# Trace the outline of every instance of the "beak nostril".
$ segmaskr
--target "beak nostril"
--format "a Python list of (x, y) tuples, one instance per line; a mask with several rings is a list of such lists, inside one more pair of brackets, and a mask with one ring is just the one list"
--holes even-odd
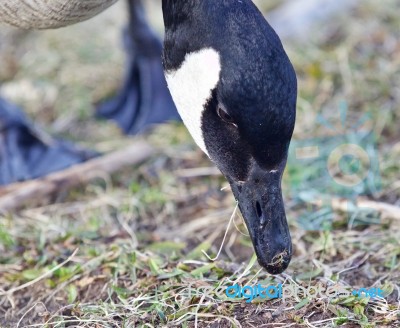
[(262, 214), (262, 209), (260, 204), (259, 201), (256, 201), (256, 208), (257, 214), (259, 218), (262, 218), (263, 212)]

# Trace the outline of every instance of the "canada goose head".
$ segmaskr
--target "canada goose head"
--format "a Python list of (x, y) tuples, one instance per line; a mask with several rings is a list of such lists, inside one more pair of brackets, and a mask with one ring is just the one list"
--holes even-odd
[(281, 179), (286, 163), (289, 145), (294, 127), (297, 90), (296, 75), (278, 37), (251, 0), (226, 0), (222, 1), (208, 0), (163, 0), (163, 10), (166, 32), (164, 46), (163, 62), (168, 86), (183, 121), (196, 142), (217, 166), (228, 180), (248, 228), (259, 263), (270, 273), (275, 274), (284, 271), (290, 262), (292, 251), (291, 241), (281, 191)]

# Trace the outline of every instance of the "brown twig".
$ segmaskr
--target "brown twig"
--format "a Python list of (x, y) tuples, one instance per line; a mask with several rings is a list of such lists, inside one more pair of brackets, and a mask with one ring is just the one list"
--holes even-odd
[[(389, 218), (393, 219), (400, 220), (400, 207), (391, 204), (370, 200), (364, 197), (358, 197), (355, 203), (353, 203), (346, 199), (334, 197), (330, 199), (330, 204), (333, 210), (344, 212), (348, 212), (352, 206), (356, 206), (361, 209), (369, 209), (377, 211), (385, 218)], [(315, 199), (309, 202), (315, 205), (320, 206), (324, 205), (326, 203), (321, 199)]]
[(1, 188), (0, 189), (0, 213), (8, 213), (19, 209), (28, 204), (35, 204), (42, 203), (51, 196), (58, 193), (66, 191), (81, 184), (86, 183), (100, 176), (105, 173), (108, 174), (115, 172), (126, 166), (138, 164), (153, 155), (155, 151), (153, 147), (144, 142), (137, 142), (124, 149), (119, 150), (91, 160), (84, 163), (75, 165), (65, 170), (51, 174), (45, 177), (25, 182), (17, 183)]

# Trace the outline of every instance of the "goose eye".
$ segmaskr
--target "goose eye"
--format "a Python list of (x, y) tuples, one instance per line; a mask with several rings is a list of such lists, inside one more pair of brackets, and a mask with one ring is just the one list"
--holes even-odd
[(220, 106), (218, 106), (217, 109), (217, 113), (220, 118), (225, 122), (229, 124), (233, 124), (236, 128), (237, 126), (234, 122), (233, 118), (228, 114), (226, 110), (225, 110)]

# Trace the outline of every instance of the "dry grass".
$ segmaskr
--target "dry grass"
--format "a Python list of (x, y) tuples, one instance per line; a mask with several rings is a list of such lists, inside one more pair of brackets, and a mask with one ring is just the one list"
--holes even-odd
[[(182, 126), (173, 124), (160, 127), (145, 138), (164, 151), (139, 167), (129, 168), (112, 176), (103, 176), (89, 185), (58, 196), (51, 205), (28, 209), (0, 218), (0, 326), (9, 327), (158, 327), (166, 326), (203, 327), (398, 327), (400, 323), (400, 222), (352, 207), (345, 213), (310, 205), (310, 198), (342, 194), (326, 171), (326, 162), (303, 162), (292, 157), (285, 175), (284, 191), (294, 248), (293, 262), (284, 274), (272, 276), (261, 270), (255, 260), (250, 240), (240, 216), (235, 214), (229, 227), (229, 220), (235, 208), (235, 202), (225, 180), (195, 146)], [(351, 15), (335, 18), (311, 37), (308, 44), (285, 44), (298, 73), (300, 90), (298, 105), (298, 118), (293, 147), (316, 144), (324, 151), (343, 136), (363, 146), (364, 131), (372, 131), (377, 149), (366, 152), (379, 159), (379, 187), (374, 180), (357, 188), (346, 188), (349, 197), (365, 194), (369, 199), (400, 205), (400, 136), (398, 128), (400, 97), (400, 49), (399, 2), (392, 0), (378, 1), (364, 1)], [(93, 121), (88, 110), (94, 102), (109, 95), (117, 88), (122, 72), (123, 55), (119, 48), (120, 6), (90, 22), (59, 31), (21, 33), (13, 31), (3, 32), (11, 41), (2, 43), (0, 55), (9, 64), (0, 69), (1, 91), (25, 107), (30, 114), (53, 133), (78, 140), (85, 140), (85, 144), (105, 152), (128, 142), (111, 123)], [(267, 285), (281, 283), (285, 286), (329, 286), (338, 284), (350, 290), (363, 287), (377, 287), (383, 290), (384, 298), (357, 298), (352, 295), (330, 298), (324, 295), (312, 298), (300, 294), (289, 299), (255, 300), (249, 304), (242, 299), (229, 299), (215, 289), (237, 283), (244, 285)], [(226, 232), (222, 251), (215, 263), (208, 260), (218, 253)], [(367, 112), (371, 117), (358, 127), (353, 127)]]

